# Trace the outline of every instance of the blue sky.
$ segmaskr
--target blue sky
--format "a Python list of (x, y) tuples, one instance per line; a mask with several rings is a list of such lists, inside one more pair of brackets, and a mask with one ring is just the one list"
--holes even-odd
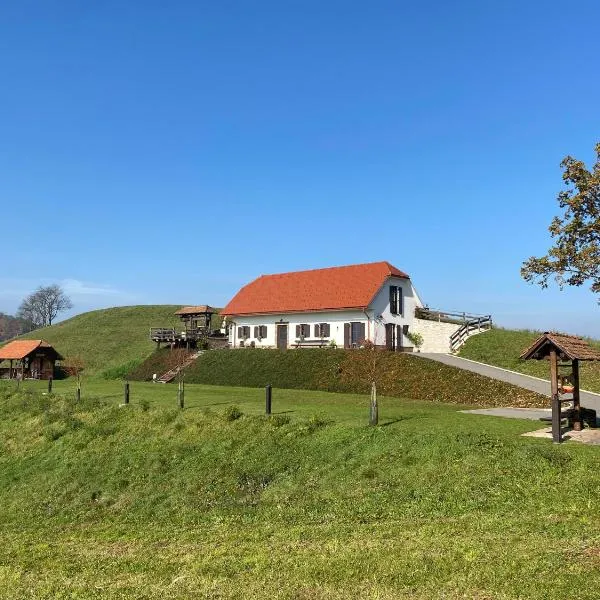
[(543, 290), (523, 283), (518, 272), (523, 259), (545, 253), (551, 243), (546, 229), (558, 208), (555, 197), (562, 187), (559, 163), (567, 153), (591, 163), (600, 132), (597, 104), (600, 92), (597, 74), (599, 3), (520, 2), (284, 1), (199, 2), (21, 1), (0, 6), (0, 193), (4, 268), (0, 275), (0, 311), (14, 312), (23, 296), (40, 284), (62, 282), (75, 304), (74, 312), (121, 304), (176, 303), (224, 304), (241, 285), (260, 274), (386, 259), (410, 274), (423, 299), (432, 307), (493, 314), (499, 324), (518, 327), (557, 328), (600, 337), (597, 300), (587, 289)]

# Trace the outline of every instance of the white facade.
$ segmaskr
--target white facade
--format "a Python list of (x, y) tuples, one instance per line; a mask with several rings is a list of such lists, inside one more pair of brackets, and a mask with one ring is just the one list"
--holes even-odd
[[(231, 347), (250, 346), (269, 348), (278, 348), (278, 328), (287, 329), (287, 347), (305, 346), (334, 345), (341, 349), (355, 340), (348, 340), (348, 328), (344, 325), (356, 323), (361, 325), (350, 326), (350, 338), (352, 338), (352, 329), (356, 332), (364, 328), (364, 338), (379, 346), (386, 346), (386, 324), (397, 326), (408, 326), (409, 332), (415, 320), (415, 308), (423, 306), (410, 280), (397, 277), (388, 277), (375, 297), (364, 311), (359, 309), (277, 314), (266, 314), (247, 316), (228, 316), (229, 330), (229, 342)], [(390, 286), (396, 286), (402, 290), (402, 301), (397, 314), (392, 314), (390, 308)], [(329, 324), (329, 336), (321, 337), (315, 334), (315, 324)], [(296, 334), (298, 325), (309, 325), (308, 335), (300, 340)], [(411, 344), (403, 334), (399, 345), (409, 351)], [(266, 327), (264, 337), (257, 336), (254, 328)], [(279, 331), (279, 348), (283, 345), (283, 331)], [(247, 337), (241, 332), (239, 328), (246, 328)]]

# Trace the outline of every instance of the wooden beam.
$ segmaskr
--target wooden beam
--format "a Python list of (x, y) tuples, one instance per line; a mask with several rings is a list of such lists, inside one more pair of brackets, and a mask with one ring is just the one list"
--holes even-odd
[(575, 431), (581, 431), (582, 427), (581, 415), (580, 392), (579, 362), (577, 358), (572, 361), (572, 373), (574, 390), (573, 393), (573, 410), (574, 414), (573, 419), (573, 427)]
[(558, 363), (556, 350), (552, 349), (550, 352), (550, 379), (551, 387), (552, 409), (552, 438), (554, 443), (562, 443), (561, 417), (561, 405), (558, 390)]

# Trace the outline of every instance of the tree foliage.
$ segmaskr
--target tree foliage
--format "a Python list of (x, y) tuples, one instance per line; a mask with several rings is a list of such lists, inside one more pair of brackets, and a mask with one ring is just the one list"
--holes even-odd
[(588, 170), (583, 162), (568, 156), (561, 162), (563, 178), (569, 189), (559, 192), (558, 199), (560, 208), (564, 210), (564, 214), (554, 218), (549, 228), (554, 244), (545, 256), (539, 258), (531, 257), (522, 265), (521, 274), (526, 281), (547, 287), (549, 279), (554, 278), (561, 288), (565, 285), (580, 286), (587, 282), (591, 282), (591, 290), (596, 293), (600, 293), (600, 142), (595, 146), (596, 160), (592, 170)]
[(40, 286), (23, 300), (17, 313), (18, 317), (32, 324), (33, 328), (45, 327), (51, 325), (54, 320), (59, 313), (72, 308), (72, 302), (59, 285), (55, 284), (48, 286)]

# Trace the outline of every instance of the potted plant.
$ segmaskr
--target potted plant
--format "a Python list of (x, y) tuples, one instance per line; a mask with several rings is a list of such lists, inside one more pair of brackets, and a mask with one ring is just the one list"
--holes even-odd
[(418, 353), (420, 349), (423, 344), (424, 340), (422, 334), (418, 332), (408, 332), (404, 335), (406, 335), (407, 339), (412, 343)]

